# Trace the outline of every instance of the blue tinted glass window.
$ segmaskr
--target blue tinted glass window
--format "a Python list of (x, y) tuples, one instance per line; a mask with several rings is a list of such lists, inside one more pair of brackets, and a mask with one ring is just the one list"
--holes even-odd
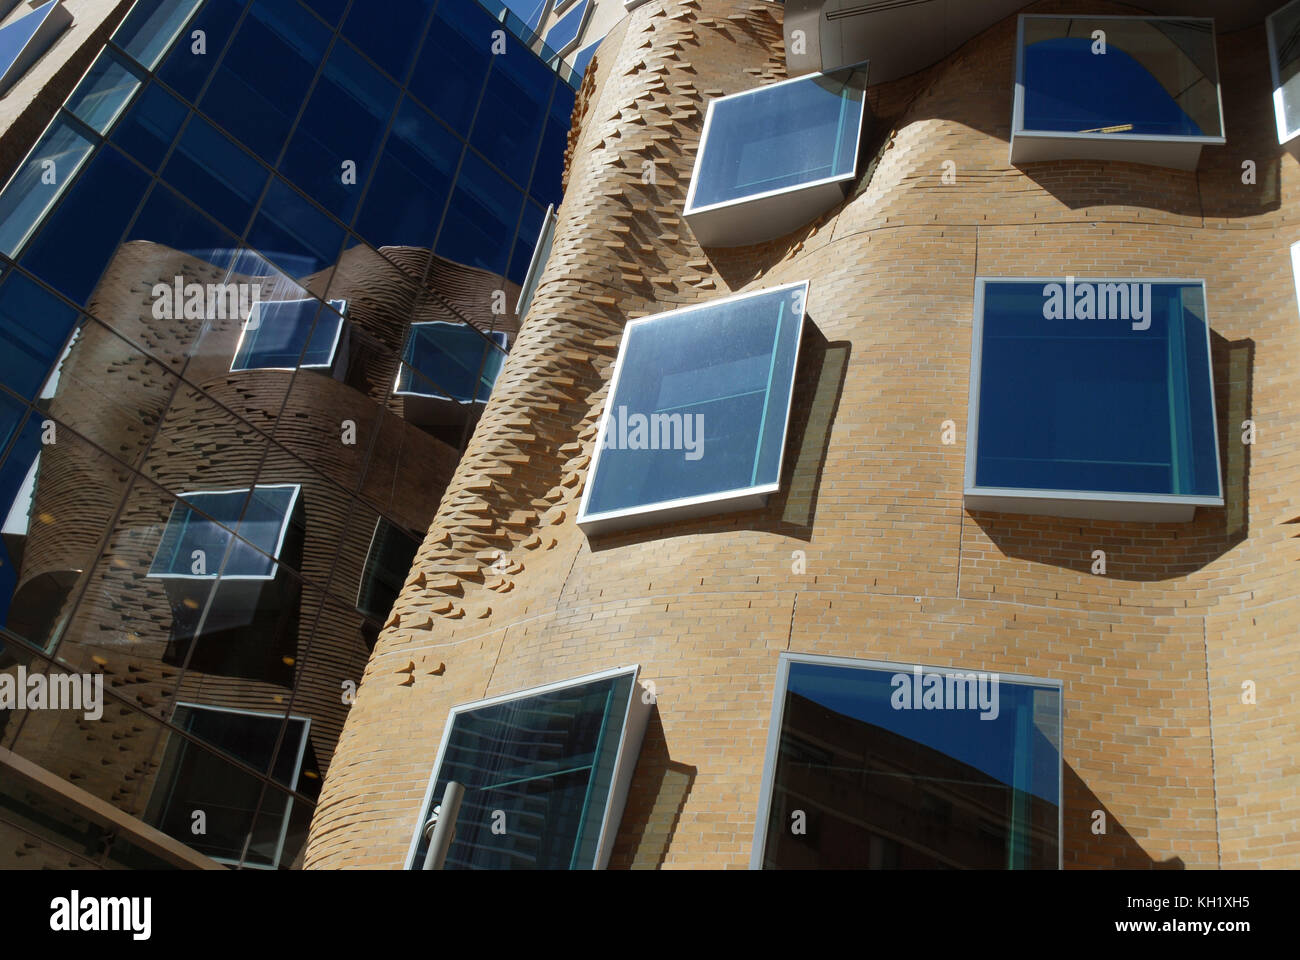
[(368, 552), (358, 593), (357, 609), (379, 622), (386, 620), (410, 572), (419, 543), (399, 528), (381, 517), (377, 522)]
[(429, 12), (434, 7), (434, 0), (386, 0), (381, 10), (364, 3), (354, 4), (343, 27), (343, 35), (355, 44), (384, 70), (399, 81), (405, 80), (406, 73), (417, 45), (423, 35)]
[(358, 232), (374, 246), (395, 245), (430, 247), (436, 234), (463, 144), (451, 131), (411, 100), (404, 97), (355, 225)]
[(30, 244), (21, 261), (25, 267), (75, 302), (84, 305), (118, 244), (148, 184), (147, 176), (117, 151), (106, 148), (100, 150)]
[(259, 214), (249, 233), (249, 243), (292, 276), (300, 278), (336, 262), (345, 232), (321, 211), (278, 179), (274, 177), (268, 189)]
[(505, 333), (497, 332), (486, 335), (465, 324), (441, 322), (413, 323), (403, 356), (405, 362), (398, 380), (399, 392), (456, 400), (463, 403), (487, 400), (504, 361)]
[(650, 506), (682, 498), (737, 492), (778, 482), (797, 348), (802, 329), (804, 284), (649, 318), (629, 324), (619, 354), (616, 382), (605, 415), (603, 444), (594, 462), (585, 514), (594, 515)]
[(273, 164), (323, 57), (330, 35), (328, 30), (293, 0), (255, 0), (204, 96), (201, 107), (220, 126), (267, 161)]
[(710, 107), (707, 130), (697, 161), (690, 208), (697, 208), (854, 174), (862, 113), (864, 72), (849, 70), (827, 75), (814, 75), (713, 101)]
[(536, 145), (546, 117), (546, 109), (555, 80), (553, 72), (528, 51), (512, 41), (506, 53), (495, 58), (484, 93), (483, 103), (476, 118), (470, 143), (519, 185), (528, 184), (536, 152)]
[(444, 2), (439, 5), (409, 85), (410, 91), (458, 132), (468, 135), (491, 58), (492, 32), (502, 28), (477, 3), (461, 1)]
[[(0, 251), (11, 257), (15, 256), (29, 232), (39, 225), (43, 216), (68, 183), (72, 182), (77, 171), (93, 148), (92, 142), (63, 119), (56, 119), (19, 168), (0, 196)], [(47, 174), (52, 168), (57, 173), (52, 184)]]
[[(1213, 26), (1210, 20), (1109, 19), (1025, 17), (1022, 55), (1025, 130), (1105, 134), (1180, 136), (1221, 134)], [(1105, 31), (1106, 53), (1094, 54), (1093, 30)]]
[(578, 50), (573, 56), (570, 62), (570, 67), (579, 78), (583, 76), (591, 60), (595, 55), (599, 46), (599, 39)]
[(551, 6), (550, 0), (502, 0), (504, 6), (523, 23), (529, 33), (537, 34), (543, 16)]
[[(450, 779), (466, 787), (455, 835), (445, 863), (446, 869), (591, 869), (595, 864), (599, 835), (617, 770), (618, 747), (625, 724), (633, 676), (624, 674), (492, 705), (465, 709), (455, 714), (444, 735), (445, 747), (432, 794), (438, 803)], [(531, 829), (503, 833), (492, 830), (493, 810), (505, 810), (507, 822), (529, 823)], [(423, 863), (428, 840), (419, 842), (413, 865), (417, 870)]]
[(546, 32), (544, 43), (557, 53), (562, 54), (578, 40), (582, 28), (585, 23), (590, 0), (579, 0)]
[(11, 271), (0, 286), (0, 378), (6, 386), (30, 400), (42, 386), (51, 367), (62, 351), (66, 340), (77, 320), (77, 312), (16, 271)]
[[(184, 38), (175, 44), (158, 70), (158, 76), (170, 86), (192, 102), (196, 100), (203, 85), (214, 68), (246, 4), (246, 0), (207, 0), (190, 25)], [(197, 29), (203, 32), (203, 52), (196, 51), (194, 33)]]
[(142, 92), (115, 127), (110, 139), (146, 166), (155, 169), (161, 161), (189, 111), (183, 104), (156, 84), (150, 84)]
[(266, 168), (200, 117), (195, 116), (191, 120), (161, 174), (163, 178), (231, 230), (242, 234), (268, 176)]
[[(565, 156), (570, 128), (570, 122), (567, 115), (562, 119), (558, 119), (553, 115), (548, 118), (532, 179), (531, 193), (535, 200), (546, 204), (559, 203), (563, 193), (562, 186)], [(572, 105), (572, 93), (564, 84), (556, 84), (556, 99), (564, 98)]]
[(186, 202), (177, 194), (163, 185), (158, 185), (152, 191), (142, 208), (127, 237), (127, 241), (143, 240), (181, 251), (196, 259), (224, 269), (233, 262), (237, 239)]
[[(508, 276), (511, 281), (523, 287), (527, 280), (535, 283), (538, 278), (549, 254), (554, 227), (554, 219), (543, 225), (544, 212), (536, 203), (529, 201), (525, 206), (520, 230), (516, 240)], [(523, 317), (532, 290), (521, 291), (519, 315)], [(538, 258), (535, 275), (530, 278), (529, 271), (533, 263), (535, 253)]]
[[(172, 510), (150, 569), (150, 576), (157, 577), (237, 577), (268, 578), (274, 575), (278, 556), (298, 493), (298, 487), (291, 485), (256, 486), (251, 497), (247, 489), (182, 494)], [(232, 529), (238, 536), (232, 546)]]
[[(873, 868), (1057, 869), (1060, 855), (1060, 689), (1054, 685), (1006, 680), (998, 675), (961, 668), (945, 671), (902, 664), (888, 669), (791, 660), (781, 707), (777, 757), (772, 777), (762, 864), (765, 868)], [(788, 828), (795, 809), (806, 810), (805, 832), (797, 835)]]
[(7, 91), (44, 52), (54, 40), (72, 22), (71, 14), (61, 4), (49, 0), (34, 10), (23, 11), (19, 18), (0, 28), (0, 93)]
[(301, 0), (305, 4), (332, 25), (337, 25), (339, 19), (346, 8), (347, 0)]
[[(362, 190), (366, 185), (372, 162), (396, 101), (397, 88), (371, 67), (353, 50), (344, 43), (335, 47), (285, 154), (280, 169), (321, 204), (344, 220), (349, 220)], [(344, 164), (347, 160), (356, 166), (347, 170), (349, 183), (344, 182)]]
[(130, 11), (111, 38), (138, 62), (148, 69), (153, 69), (173, 39), (180, 31), (201, 0), (136, 0)]
[(106, 47), (66, 103), (65, 107), (89, 126), (101, 133), (105, 133), (121, 109), (140, 85), (141, 79), (138, 69)]
[(436, 251), (440, 255), (463, 265), (478, 267), (499, 275), (504, 273), (513, 243), (523, 194), (489, 167), (480, 157), (470, 151), (465, 156), (455, 190), (448, 208)]
[(338, 299), (329, 301), (333, 311), (323, 309), (315, 298), (289, 301), (268, 301), (255, 304), (245, 325), (231, 367), (233, 371), (256, 369), (328, 368), (332, 366), (343, 327), (342, 313), (346, 304)]
[(1220, 492), (1205, 303), (1200, 284), (1078, 281), (1073, 283), (985, 282), (980, 371), (976, 481), (977, 486), (1070, 491), (1215, 496)]

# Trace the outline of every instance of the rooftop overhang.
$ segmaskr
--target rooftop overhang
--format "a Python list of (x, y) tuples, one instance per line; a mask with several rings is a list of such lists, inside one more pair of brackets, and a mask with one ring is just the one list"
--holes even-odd
[[(1019, 0), (786, 0), (784, 30), (788, 77), (794, 77), (870, 60), (872, 84), (904, 77), (932, 65), (993, 24), (1018, 12), (1034, 12), (1034, 4)], [(1281, 0), (1147, 0), (1127, 6), (1136, 17), (1145, 14), (1186, 17), (1213, 17), (1218, 34), (1256, 25), (1281, 4)], [(1081, 1), (1077, 10), (1051, 11), (1084, 14), (1102, 12)], [(1108, 8), (1107, 13), (1122, 12)]]

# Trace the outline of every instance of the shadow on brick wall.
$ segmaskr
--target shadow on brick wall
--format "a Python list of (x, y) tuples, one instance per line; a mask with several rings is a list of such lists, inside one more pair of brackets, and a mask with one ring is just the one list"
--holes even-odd
[(1069, 764), (1065, 762), (1063, 790), (1065, 805), (1063, 821), (1063, 864), (1065, 868), (1100, 868), (1174, 870), (1185, 869), (1184, 861), (1177, 856), (1161, 862), (1149, 856), (1115, 816), (1084, 783)]
[(671, 761), (657, 703), (649, 716), (643, 743), (609, 865), (613, 869), (659, 869), (664, 862), (697, 774), (697, 767)]

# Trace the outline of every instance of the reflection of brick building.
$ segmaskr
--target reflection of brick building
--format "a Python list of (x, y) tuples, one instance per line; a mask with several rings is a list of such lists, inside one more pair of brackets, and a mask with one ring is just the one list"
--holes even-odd
[[(1017, 19), (1007, 16), (866, 93), (871, 122), (847, 200), (784, 238), (737, 248), (699, 248), (682, 216), (708, 100), (783, 78), (782, 6), (750, 0), (651, 1), (634, 7), (597, 49), (576, 109), (578, 127), (552, 254), (527, 319), (371, 659), (314, 820), (308, 867), (401, 866), (407, 861), (449, 707), (637, 662), (657, 701), (614, 848), (613, 865), (745, 866), (750, 860), (778, 650), (1047, 676), (1063, 682), (1063, 840), (1065, 866), (1294, 866), (1295, 722), (1287, 663), (1296, 625), (1294, 406), (1300, 399), (1291, 358), (1297, 310), (1287, 247), (1298, 172), (1273, 132), (1262, 8), (1240, 5), (1216, 41), (1229, 146), (1205, 148), (1197, 171), (1092, 160), (1008, 165)], [(1067, 276), (1203, 277), (1207, 287), (1225, 507), (1199, 508), (1190, 523), (1070, 519), (962, 509), (974, 278)], [(622, 330), (627, 319), (805, 279), (811, 283), (780, 491), (762, 508), (588, 538), (575, 523)], [(1240, 423), (1269, 424), (1272, 440), (1242, 446)], [(1240, 683), (1248, 676), (1270, 693), (1244, 705)], [(1050, 0), (1033, 12), (1077, 11), (1080, 5)], [(1255, 159), (1258, 183), (1242, 185), (1243, 159)], [(1125, 14), (1132, 8), (1102, 1), (1088, 11)], [(1109, 818), (1105, 836), (1091, 831), (1097, 809)], [(1094, 550), (1106, 551), (1106, 574), (1093, 573)], [(496, 548), (507, 550), (508, 568), (490, 567)], [(945, 420), (958, 431), (955, 444), (941, 442)]]

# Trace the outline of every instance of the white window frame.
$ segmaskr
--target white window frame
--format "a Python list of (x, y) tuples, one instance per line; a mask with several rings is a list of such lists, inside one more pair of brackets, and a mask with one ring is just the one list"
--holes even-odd
[[(332, 370), (338, 357), (339, 346), (343, 336), (348, 301), (331, 299), (321, 306), (322, 301), (308, 297), (289, 300), (256, 301), (251, 307), (249, 317), (244, 321), (232, 358), (229, 372), (236, 373), (264, 370), (291, 372), (300, 369)], [(318, 307), (317, 315), (304, 347), (309, 344), (320, 324), (334, 318), (337, 323), (327, 363), (306, 363), (292, 367), (270, 366), (237, 365), (252, 323), (255, 311), (259, 318), (258, 326), (266, 322), (261, 316), (263, 306), (301, 303), (315, 303)], [(255, 348), (250, 340), (249, 359), (252, 359)]]
[(529, 266), (516, 303), (516, 314), (521, 320), (530, 306), (542, 273), (550, 256), (542, 260), (542, 251), (545, 247), (552, 246), (558, 217), (554, 203), (548, 205), (530, 260)]
[[(741, 293), (632, 320), (625, 325), (587, 475), (576, 521), (588, 537), (601, 533), (766, 506), (769, 495), (779, 490), (788, 442), (793, 393), (798, 377), (803, 325), (807, 317), (810, 281), (805, 280)], [(799, 317), (790, 388), (784, 400), (784, 421), (776, 481), (757, 485), (596, 513), (589, 512), (589, 501), (597, 476), (607, 431), (614, 416), (620, 378), (627, 356), (631, 332), (638, 326), (690, 313), (707, 310), (723, 304), (802, 287), (804, 311)]]
[[(703, 247), (747, 245), (781, 236), (810, 221), (843, 200), (845, 186), (857, 178), (862, 135), (866, 122), (866, 97), (864, 88), (857, 115), (857, 133), (854, 144), (854, 167), (849, 172), (700, 206), (695, 206), (695, 198), (703, 167), (706, 161), (716, 104), (743, 98), (760, 96), (773, 89), (784, 85), (810, 82), (833, 73), (868, 69), (867, 60), (830, 71), (807, 74), (720, 97), (710, 98), (682, 214)], [(782, 198), (786, 201), (775, 205), (762, 203)], [(772, 208), (769, 213), (761, 207)]]
[(1291, 262), (1297, 302), (1297, 308), (1300, 309), (1300, 241), (1297, 241), (1291, 245), (1290, 250)]
[[(832, 656), (782, 651), (779, 655), (760, 789), (750, 864), (750, 870), (761, 870), (769, 822), (774, 780), (779, 751), (790, 667), (791, 663), (804, 663), (822, 666), (898, 672), (909, 672), (919, 665), (926, 672), (976, 671), (975, 667), (969, 664), (945, 666)], [(1057, 835), (1058, 869), (1063, 869), (1064, 835), (1063, 829), (1064, 807), (1064, 685), (1062, 680), (998, 672), (999, 683), (1054, 687), (1061, 693), (1058, 702), (1058, 831)]]
[(1288, 130), (1286, 124), (1285, 97), (1282, 85), (1276, 33), (1274, 23), (1276, 19), (1285, 12), (1300, 5), (1300, 0), (1292, 0), (1276, 10), (1265, 18), (1268, 51), (1273, 88), (1273, 101), (1279, 144), (1285, 144), (1300, 136), (1300, 128)]
[[(221, 712), (272, 719), (301, 721), (303, 725), (301, 740), (298, 747), (290, 790), (296, 793), (302, 772), (302, 766), (309, 738), (311, 718), (304, 716), (217, 706), (179, 700), (174, 706), (216, 712)], [(287, 797), (273, 864), (269, 865), (243, 862), (239, 859), (208, 855), (214, 861), (247, 869), (278, 870), (292, 813), (293, 797)], [(214, 746), (210, 751), (229, 762), (231, 758)], [(257, 818), (263, 811), (259, 809), (254, 812), (254, 826)], [(268, 773), (266, 778), (274, 782), (274, 778)]]
[[(231, 494), (243, 494), (245, 498), (245, 513), (247, 509), (247, 499), (254, 489), (290, 489), (294, 491), (282, 520), (274, 553), (271, 557), (273, 570), (269, 575), (225, 574), (219, 570), (206, 574), (153, 573), (152, 567), (156, 561), (157, 547), (146, 578), (159, 580), (226, 581), (270, 581), (276, 579), (280, 556), (292, 518), (301, 495), (301, 484), (273, 483), (269, 484), (256, 484), (253, 488), (245, 487), (220, 490), (198, 490), (177, 494), (159, 541), (160, 547), (178, 509), (195, 510), (184, 498), (195, 496)], [(221, 527), (234, 539), (244, 543), (253, 549), (262, 552), (260, 548), (243, 538), (234, 530), (204, 516), (203, 521)], [(236, 526), (243, 521), (242, 513)], [(224, 565), (225, 557), (220, 561)]]
[[(1226, 130), (1222, 98), (1222, 80), (1217, 57), (1217, 36), (1213, 18), (1193, 17), (1056, 14), (1019, 14), (1016, 39), (1013, 112), (1009, 161), (1010, 165), (1056, 159), (1096, 159), (1135, 162), (1188, 170), (1196, 169), (1202, 146), (1226, 144)], [(1025, 83), (1024, 78), (1024, 30), (1027, 19), (1065, 20), (1074, 19), (1143, 21), (1204, 21), (1210, 25), (1213, 43), (1216, 84), (1216, 98), (1220, 128), (1218, 135), (1168, 135), (1027, 130), (1024, 126)]]
[[(486, 404), (487, 399), (477, 400), (477, 388), (469, 400), (462, 400), (439, 393), (408, 389), (401, 389), (402, 367), (407, 367), (419, 377), (424, 378), (423, 374), (408, 361), (401, 359), (394, 383), (393, 395), (400, 397), (412, 397), (460, 404), (466, 406)], [(478, 331), (494, 343), (505, 353), (509, 344), (509, 332), (502, 330), (494, 331)], [(462, 327), (467, 325), (457, 321), (423, 321), (409, 324), (411, 338), (416, 328), (438, 325), (454, 327)], [(416, 379), (413, 375), (412, 382)]]
[(436, 759), (418, 812), (404, 864), (405, 869), (412, 869), (422, 836), (425, 812), (433, 812), (433, 804), (442, 800), (433, 796), (442, 767), (449, 736), (459, 715), (496, 705), (630, 674), (631, 679), (617, 753), (593, 862), (593, 869), (602, 870), (606, 868), (622, 818), (630, 785), (638, 760), (651, 707), (645, 700), (639, 683), (640, 664), (633, 664), (458, 705), (450, 709), (442, 731)]
[(1085, 519), (1156, 522), (1191, 522), (1197, 506), (1220, 507), (1224, 505), (1221, 453), (1219, 443), (1210, 334), (1211, 324), (1208, 296), (1203, 279), (1138, 277), (1074, 277), (1074, 284), (1129, 283), (1200, 285), (1206, 312), (1205, 324), (1207, 356), (1210, 360), (1206, 374), (1210, 379), (1209, 395), (1215, 445), (1215, 466), (1219, 496), (1103, 492), (1098, 491), (1026, 488), (985, 487), (976, 484), (984, 314), (985, 286), (990, 283), (1061, 284), (1066, 278), (979, 276), (975, 282), (975, 290), (967, 421), (967, 440), (963, 490), (965, 509)]

